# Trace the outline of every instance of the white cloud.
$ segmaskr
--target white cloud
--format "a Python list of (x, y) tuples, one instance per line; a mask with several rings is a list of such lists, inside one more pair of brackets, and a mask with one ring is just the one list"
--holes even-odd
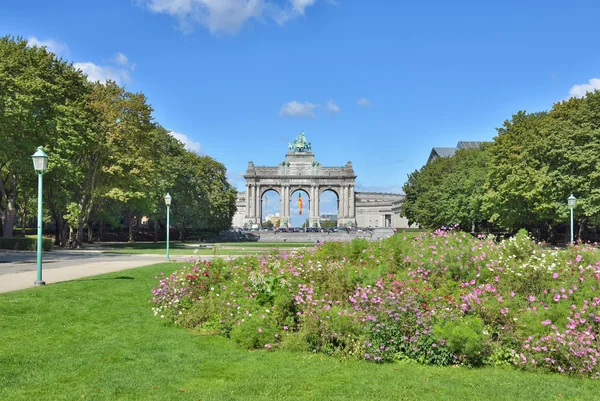
[(125, 66), (129, 65), (129, 61), (127, 56), (124, 54), (120, 52), (118, 52), (115, 57), (115, 62), (120, 65), (125, 65)]
[(124, 54), (119, 52), (115, 56), (112, 62), (118, 66), (105, 65), (103, 66), (90, 62), (78, 62), (74, 63), (74, 67), (81, 70), (85, 74), (88, 76), (88, 80), (92, 82), (100, 81), (100, 82), (104, 83), (108, 80), (116, 81), (120, 86), (130, 82), (130, 72), (134, 69), (135, 65), (130, 63), (128, 57)]
[(187, 150), (195, 153), (199, 155), (203, 154), (200, 143), (194, 141), (186, 135), (169, 130), (168, 133), (176, 139), (183, 143), (183, 144)]
[(67, 45), (63, 43), (56, 41), (53, 39), (40, 40), (32, 36), (27, 39), (27, 41), (30, 46), (45, 47), (51, 52), (58, 55), (69, 55), (69, 49)]
[(360, 98), (356, 101), (357, 105), (367, 108), (371, 106), (371, 102), (367, 99), (363, 97), (361, 98)]
[(592, 92), (596, 90), (600, 90), (600, 79), (596, 78), (591, 78), (587, 84), (575, 85), (570, 89), (569, 94), (572, 97), (584, 97), (587, 92)]
[(334, 103), (333, 100), (330, 99), (324, 107), (327, 112), (332, 115), (334, 115), (340, 112), (341, 110), (341, 108)]
[(316, 0), (290, 0), (293, 8), (296, 11), (301, 14), (305, 14), (304, 13), (306, 7), (314, 5), (316, 2)]
[(273, 0), (137, 0), (140, 4), (145, 5), (151, 12), (165, 14), (175, 17), (179, 22), (180, 28), (185, 32), (191, 31), (196, 23), (208, 28), (211, 33), (221, 33), (234, 34), (238, 32), (245, 23), (252, 20), (261, 21), (272, 19), (280, 25), (297, 16), (304, 14), (306, 8), (315, 4), (317, 0), (287, 0), (282, 4)]
[(103, 66), (97, 65), (91, 62), (78, 62), (73, 64), (75, 68), (80, 70), (88, 76), (88, 80), (92, 82), (100, 81), (100, 82), (104, 83), (108, 80), (112, 80), (121, 85), (130, 81), (129, 73), (126, 69), (109, 66)]
[(314, 118), (315, 116), (314, 110), (319, 106), (309, 102), (301, 103), (296, 101), (292, 101), (283, 105), (280, 112), (280, 116), (291, 117), (307, 117)]

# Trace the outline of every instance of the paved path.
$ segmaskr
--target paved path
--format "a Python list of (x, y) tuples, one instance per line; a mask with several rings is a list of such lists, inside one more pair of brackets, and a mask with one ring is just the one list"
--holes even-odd
[[(135, 255), (102, 253), (94, 250), (54, 250), (43, 254), (43, 280), (48, 284), (123, 270), (165, 262), (165, 255)], [(36, 252), (22, 251), (14, 252), (0, 251), (0, 293), (3, 293), (33, 287), (37, 276), (37, 267)], [(179, 261), (184, 261), (185, 257), (177, 255), (171, 258)], [(202, 261), (211, 257), (201, 257)]]

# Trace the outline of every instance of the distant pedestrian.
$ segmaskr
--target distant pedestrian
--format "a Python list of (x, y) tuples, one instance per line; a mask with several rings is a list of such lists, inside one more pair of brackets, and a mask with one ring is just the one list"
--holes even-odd
[(69, 240), (69, 248), (72, 249), (75, 247), (75, 240), (74, 235), (70, 235)]

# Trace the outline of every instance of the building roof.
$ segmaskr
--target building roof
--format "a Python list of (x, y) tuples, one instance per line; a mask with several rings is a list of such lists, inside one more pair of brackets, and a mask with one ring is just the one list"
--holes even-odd
[(482, 141), (459, 141), (456, 147), (434, 147), (431, 152), (426, 164), (427, 164), (439, 157), (450, 157), (454, 155), (458, 149), (479, 149), (484, 142)]
[(471, 149), (480, 148), (483, 143), (485, 143), (486, 142), (478, 141), (459, 141), (457, 145), (458, 150), (459, 149)]

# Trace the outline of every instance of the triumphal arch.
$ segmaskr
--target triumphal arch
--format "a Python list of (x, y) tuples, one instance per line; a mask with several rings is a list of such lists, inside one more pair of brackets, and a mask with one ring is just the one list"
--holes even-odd
[(289, 227), (291, 220), (291, 205), (292, 195), (299, 190), (308, 193), (309, 209), (307, 217), (311, 227), (319, 227), (321, 219), (319, 196), (326, 191), (334, 192), (338, 200), (338, 212), (337, 221), (339, 227), (394, 227), (407, 226), (406, 220), (398, 216), (403, 195), (386, 193), (355, 192), (356, 175), (350, 162), (341, 167), (324, 167), (316, 160), (310, 144), (302, 132), (293, 142), (288, 144), (288, 151), (284, 160), (277, 166), (255, 166), (251, 160), (244, 176), (246, 183), (246, 192), (238, 192), (237, 211), (232, 224), (237, 227), (260, 226), (263, 215), (262, 210), (262, 198), (265, 193), (272, 190), (278, 193), (280, 198), (280, 227)]

